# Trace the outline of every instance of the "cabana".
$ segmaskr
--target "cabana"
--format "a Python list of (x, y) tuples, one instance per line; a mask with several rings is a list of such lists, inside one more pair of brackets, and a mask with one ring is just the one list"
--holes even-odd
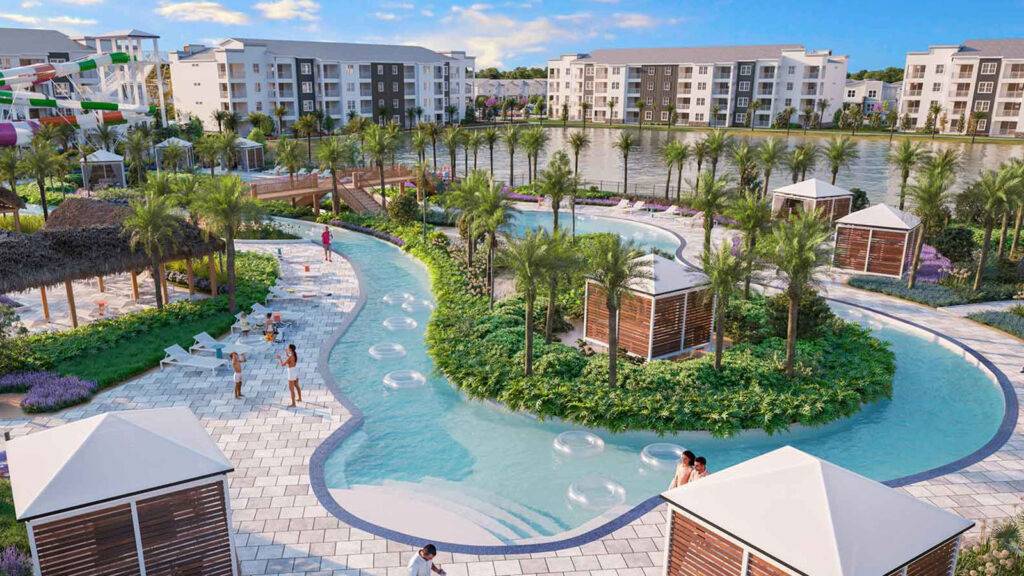
[[(618, 314), (618, 342), (628, 353), (650, 360), (678, 355), (689, 350), (709, 345), (712, 335), (714, 295), (706, 275), (672, 260), (653, 254), (640, 257), (652, 273), (652, 278), (635, 281), (621, 299)], [(608, 347), (609, 316), (604, 289), (594, 279), (587, 279), (585, 287), (584, 338), (587, 343), (603, 347)]]
[(80, 161), (83, 177), (83, 183), (87, 188), (91, 189), (98, 185), (104, 185), (120, 187), (126, 187), (124, 160), (122, 156), (103, 149), (99, 149)]
[(234, 468), (192, 412), (185, 407), (109, 412), (8, 441), (7, 451), (16, 518), (26, 523), (36, 576), (68, 576), (90, 574), (200, 574), (210, 576), (238, 576), (231, 522), (227, 476)]
[(237, 138), (238, 152), (236, 159), (236, 165), (240, 171), (253, 171), (262, 170), (264, 165), (264, 149), (262, 144), (245, 138)]
[[(16, 292), (36, 288), (40, 289), (44, 318), (50, 320), (46, 288), (63, 283), (67, 294), (72, 326), (77, 327), (78, 323), (72, 281), (98, 278), (102, 292), (102, 277), (127, 272), (132, 274), (133, 298), (138, 299), (137, 271), (152, 269), (152, 261), (142, 249), (133, 249), (121, 223), (130, 210), (125, 206), (94, 199), (69, 196), (49, 217), (43, 229), (32, 235), (0, 231), (0, 293)], [(220, 240), (206, 237), (201, 229), (181, 219), (173, 238), (167, 243), (159, 264), (185, 259), (189, 277), (189, 292), (194, 294), (194, 277), (191, 272), (194, 259), (212, 255), (224, 247)], [(212, 273), (215, 264), (213, 258), (208, 258)], [(212, 282), (211, 293), (216, 295), (216, 282)], [(166, 301), (167, 291), (164, 278), (163, 291)]]
[(661, 494), (669, 505), (664, 574), (690, 576), (713, 574), (719, 576), (946, 576), (954, 573), (961, 535), (975, 525), (971, 521), (921, 501), (909, 495), (787, 446)]
[(163, 169), (162, 163), (163, 161), (163, 152), (168, 148), (173, 145), (180, 147), (184, 152), (182, 160), (182, 165), (178, 168), (186, 169), (191, 167), (195, 164), (193, 144), (191, 142), (175, 137), (170, 137), (155, 146), (156, 161), (158, 169)]
[(20, 232), (20, 211), (26, 208), (24, 201), (14, 192), (6, 188), (0, 187), (0, 215), (11, 213), (13, 216), (14, 231)]
[(821, 217), (831, 221), (836, 220), (850, 213), (853, 197), (852, 192), (816, 178), (812, 178), (807, 180), (778, 188), (773, 191), (772, 207), (773, 215), (778, 218), (785, 218), (795, 212), (818, 211)]
[(833, 266), (850, 271), (901, 278), (912, 266), (913, 252), (918, 236), (922, 232), (919, 217), (884, 204), (877, 204), (868, 208), (847, 215), (837, 221), (836, 242), (833, 257)]

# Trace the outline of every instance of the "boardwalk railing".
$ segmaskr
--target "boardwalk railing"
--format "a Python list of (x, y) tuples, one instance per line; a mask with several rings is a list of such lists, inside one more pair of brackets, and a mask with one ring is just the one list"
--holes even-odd
[(293, 190), (300, 190), (318, 187), (318, 176), (314, 173), (294, 177), (294, 182), (287, 176), (280, 178), (266, 179), (250, 182), (250, 196), (254, 198), (258, 198), (262, 195), (277, 192)]

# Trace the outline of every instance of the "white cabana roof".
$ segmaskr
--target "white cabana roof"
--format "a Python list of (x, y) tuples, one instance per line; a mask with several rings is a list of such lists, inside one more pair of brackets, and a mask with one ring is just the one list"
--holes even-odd
[(103, 149), (99, 149), (85, 157), (85, 162), (92, 164), (111, 163), (123, 163), (123, 157), (115, 153)]
[(175, 137), (171, 137), (156, 145), (156, 148), (166, 148), (173, 144), (182, 147), (191, 148), (194, 146), (191, 142)]
[(23, 520), (59, 512), (231, 471), (233, 467), (191, 411), (186, 407), (110, 412), (12, 440), (6, 445), (17, 519)]
[(841, 224), (899, 230), (907, 231), (912, 230), (920, 225), (920, 220), (917, 216), (884, 204), (877, 204), (865, 209), (851, 213), (839, 219), (836, 223)]
[(774, 189), (774, 192), (786, 195), (812, 199), (821, 199), (850, 196), (854, 194), (850, 191), (839, 187), (822, 180), (816, 178), (812, 178), (800, 182)]
[(636, 259), (645, 262), (653, 277), (634, 281), (629, 286), (633, 290), (651, 295), (660, 295), (695, 288), (709, 283), (709, 278), (703, 272), (693, 269), (673, 260), (668, 259), (656, 254), (649, 254)]
[(239, 137), (237, 140), (238, 147), (243, 149), (246, 148), (262, 148), (263, 145), (247, 138)]
[(973, 522), (925, 503), (909, 495), (787, 446), (710, 475), (704, 479), (663, 493), (664, 499), (778, 561), (804, 574), (816, 576), (875, 576), (886, 574), (972, 527)]

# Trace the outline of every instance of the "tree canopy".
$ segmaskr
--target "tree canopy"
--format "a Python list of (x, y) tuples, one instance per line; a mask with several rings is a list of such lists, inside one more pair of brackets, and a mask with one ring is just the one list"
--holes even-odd
[(539, 67), (526, 67), (520, 66), (508, 71), (502, 71), (494, 67), (485, 68), (477, 71), (475, 78), (496, 79), (538, 79), (547, 77), (547, 69)]
[(885, 69), (877, 70), (867, 70), (863, 69), (854, 73), (848, 73), (848, 79), (857, 80), (870, 79), (883, 81), (889, 83), (895, 83), (903, 80), (904, 72), (904, 68), (886, 67)]

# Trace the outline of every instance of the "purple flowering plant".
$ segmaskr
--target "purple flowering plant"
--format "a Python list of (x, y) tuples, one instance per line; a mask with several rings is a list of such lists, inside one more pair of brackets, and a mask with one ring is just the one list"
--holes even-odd
[(0, 393), (26, 393), (21, 402), (21, 408), (28, 413), (50, 412), (85, 402), (98, 390), (97, 383), (70, 376), (62, 376), (53, 372), (19, 372), (0, 376)]

